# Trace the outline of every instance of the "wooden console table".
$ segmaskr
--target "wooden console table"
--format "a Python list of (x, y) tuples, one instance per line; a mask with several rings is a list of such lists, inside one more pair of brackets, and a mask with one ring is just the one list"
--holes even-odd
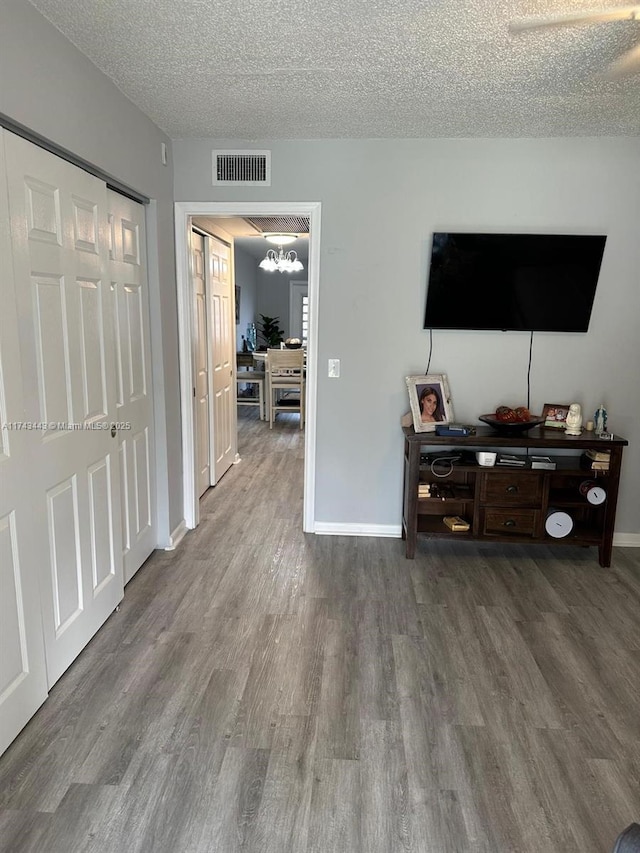
[[(478, 427), (475, 436), (437, 436), (433, 433), (415, 433), (412, 427), (404, 427), (404, 491), (402, 536), (406, 541), (406, 556), (411, 559), (415, 556), (417, 537), (526, 543), (567, 544), (598, 547), (600, 565), (608, 567), (610, 562), (623, 449), (629, 442), (618, 435), (606, 441), (587, 431), (578, 437), (568, 436), (561, 430), (537, 428), (516, 436), (502, 436), (489, 427)], [(447, 476), (436, 476), (428, 463), (421, 463), (421, 454), (464, 449), (471, 451), (492, 449), (502, 453), (551, 456), (557, 466), (555, 470), (541, 470), (528, 467), (483, 467), (471, 462), (455, 463)], [(545, 520), (551, 508), (569, 513), (573, 522), (571, 533), (563, 538), (553, 538), (546, 533)], [(608, 471), (586, 470), (580, 466), (580, 455), (588, 449), (610, 450), (610, 466)], [(580, 483), (595, 479), (606, 491), (606, 502), (593, 506), (579, 491)], [(443, 523), (443, 516), (460, 516), (470, 523), (469, 531), (453, 532)], [(445, 498), (419, 497), (419, 484), (436, 484)], [(438, 473), (449, 471), (447, 466), (437, 466)]]
[(251, 370), (254, 368), (253, 353), (251, 352), (236, 352), (236, 364), (237, 368), (246, 368), (247, 370)]

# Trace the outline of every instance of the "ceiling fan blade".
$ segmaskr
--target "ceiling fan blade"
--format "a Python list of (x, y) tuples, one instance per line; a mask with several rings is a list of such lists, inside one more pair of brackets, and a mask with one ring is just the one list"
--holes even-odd
[(609, 79), (616, 79), (640, 72), (640, 43), (619, 57), (607, 70), (606, 77)]
[(640, 5), (621, 7), (607, 11), (584, 11), (536, 19), (530, 19), (511, 22), (508, 29), (513, 33), (536, 29), (573, 26), (579, 26), (623, 20), (640, 20)]

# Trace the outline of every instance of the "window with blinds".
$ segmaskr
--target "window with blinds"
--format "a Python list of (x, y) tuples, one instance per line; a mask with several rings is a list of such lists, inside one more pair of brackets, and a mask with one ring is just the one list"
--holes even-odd
[(302, 343), (305, 348), (307, 346), (309, 319), (309, 296), (302, 296), (301, 317)]

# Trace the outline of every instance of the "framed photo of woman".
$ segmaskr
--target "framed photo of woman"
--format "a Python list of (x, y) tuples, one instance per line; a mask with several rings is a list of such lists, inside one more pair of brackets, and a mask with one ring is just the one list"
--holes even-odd
[(407, 376), (405, 381), (408, 389), (409, 397), (415, 432), (434, 432), (437, 425), (443, 425), (451, 422), (454, 418), (452, 403), (446, 374), (426, 374), (428, 375)]

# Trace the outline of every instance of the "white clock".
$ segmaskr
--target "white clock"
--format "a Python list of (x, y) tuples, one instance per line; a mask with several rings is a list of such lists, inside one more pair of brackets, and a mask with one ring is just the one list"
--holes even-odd
[(599, 505), (604, 503), (607, 496), (604, 488), (593, 480), (586, 480), (581, 483), (579, 487), (580, 492), (587, 500), (591, 505)]
[(545, 521), (545, 529), (549, 536), (556, 538), (562, 538), (567, 536), (573, 530), (573, 521), (570, 515), (564, 511), (556, 510), (550, 510)]
[(587, 491), (586, 495), (587, 501), (591, 504), (595, 505), (599, 505), (605, 502), (606, 498), (606, 491), (600, 486), (595, 485), (590, 487)]

